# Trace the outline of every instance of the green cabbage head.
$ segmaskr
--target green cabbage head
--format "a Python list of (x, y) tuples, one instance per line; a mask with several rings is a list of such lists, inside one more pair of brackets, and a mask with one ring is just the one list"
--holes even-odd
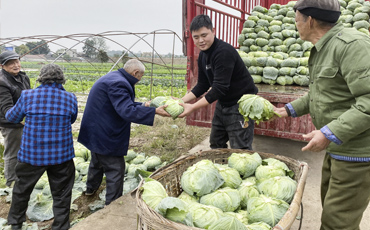
[(297, 186), (297, 182), (290, 178), (291, 177), (283, 176), (278, 176), (276, 177), (270, 178), (265, 180), (258, 184), (258, 189), (262, 194), (279, 199), (286, 201), (289, 204), (292, 200), (296, 191)]
[(147, 158), (143, 163), (147, 168), (147, 170), (154, 170), (156, 167), (157, 166), (161, 164), (162, 163), (161, 159), (157, 156), (151, 156)]
[(261, 222), (256, 222), (249, 225), (246, 225), (247, 230), (269, 230), (271, 229), (271, 225), (270, 227), (267, 223)]
[(240, 206), (241, 198), (238, 190), (226, 187), (226, 188), (219, 189), (212, 193), (205, 195), (200, 198), (200, 202), (201, 204), (210, 205), (220, 208), (222, 211), (227, 212), (232, 212), (236, 210)]
[(225, 182), (221, 187), (227, 187), (234, 188), (234, 189), (238, 188), (242, 181), (242, 180), (238, 171), (237, 170), (226, 165), (216, 164), (215, 165), (216, 167), (219, 171), (222, 177), (224, 178)]
[(228, 215), (222, 218), (221, 218), (212, 224), (208, 229), (211, 230), (247, 230), (247, 229), (243, 223), (236, 218)]
[(247, 178), (255, 173), (256, 168), (262, 164), (262, 159), (259, 154), (256, 151), (254, 154), (242, 153), (232, 153), (230, 157), (228, 159), (228, 166), (232, 168), (236, 169), (243, 178)]
[(207, 229), (215, 222), (221, 218), (225, 216), (222, 210), (216, 207), (212, 206), (195, 203), (191, 203), (193, 204), (189, 207), (191, 214), (192, 212), (193, 223), (195, 227), (197, 227)]
[(193, 226), (192, 214), (190, 213), (186, 203), (183, 201), (177, 198), (173, 197), (166, 197), (161, 200), (161, 202), (156, 206), (156, 211), (166, 218), (172, 221), (184, 224), (188, 226)]
[(180, 183), (183, 190), (190, 195), (194, 195), (201, 196), (208, 194), (218, 189), (225, 182), (218, 170), (210, 160), (202, 160), (189, 167), (182, 175)]
[(184, 111), (184, 107), (179, 104), (184, 102), (180, 99), (177, 100), (172, 98), (168, 98), (164, 103), (166, 105), (168, 105), (165, 109), (171, 116), (174, 120), (175, 119)]
[(145, 180), (144, 184), (141, 189), (143, 189), (142, 195), (141, 196), (147, 205), (153, 209), (155, 209), (161, 201), (164, 198), (168, 197), (168, 195), (165, 189), (161, 183), (153, 179), (149, 178), (145, 178), (144, 180)]
[(282, 200), (265, 196), (266, 195), (261, 195), (257, 197), (252, 197), (248, 200), (247, 209), (249, 213), (249, 219), (250, 223), (259, 222), (265, 222), (271, 226), (275, 226), (285, 214), (289, 207), (289, 204)]

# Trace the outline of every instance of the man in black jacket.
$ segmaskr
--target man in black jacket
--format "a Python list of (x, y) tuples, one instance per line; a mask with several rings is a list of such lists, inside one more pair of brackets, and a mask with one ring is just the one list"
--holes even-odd
[[(212, 122), (212, 126), (210, 138), (210, 148), (228, 148), (227, 143), (229, 140), (231, 148), (240, 149), (252, 149), (252, 145), (254, 128), (254, 121), (249, 119), (248, 128), (243, 128), (244, 120), (243, 116), (238, 111), (239, 106), (236, 102), (245, 94), (257, 94), (258, 90), (236, 49), (229, 44), (216, 38), (211, 19), (206, 15), (198, 15), (191, 22), (190, 29), (194, 43), (201, 50), (198, 60), (198, 83), (191, 91), (182, 98), (184, 102), (184, 112), (178, 117), (185, 117), (200, 108), (208, 105), (217, 100), (214, 116)], [(199, 97), (205, 93), (205, 96), (192, 105), (187, 103)]]
[(15, 105), (21, 94), (21, 91), (25, 89), (30, 89), (30, 81), (28, 77), (24, 72), (20, 71), (21, 69), (20, 57), (17, 53), (10, 51), (6, 51), (0, 54), (0, 64), (2, 69), (0, 72), (0, 129), (1, 133), (4, 138), (4, 151), (3, 155), (4, 163), (4, 173), (7, 186), (11, 187), (16, 178), (15, 171), (15, 166), (17, 162), (17, 154), (19, 150), (23, 131), (23, 124), (19, 123), (15, 124), (10, 122), (5, 119), (5, 115), (8, 110)]

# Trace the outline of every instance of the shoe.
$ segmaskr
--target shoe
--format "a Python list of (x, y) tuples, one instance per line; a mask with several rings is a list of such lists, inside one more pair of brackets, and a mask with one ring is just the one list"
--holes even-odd
[(11, 229), (14, 230), (21, 230), (22, 228), (23, 223), (19, 224), (11, 225)]
[(87, 196), (91, 196), (95, 194), (97, 190), (90, 189), (86, 189), (86, 191), (84, 191), (84, 194)]

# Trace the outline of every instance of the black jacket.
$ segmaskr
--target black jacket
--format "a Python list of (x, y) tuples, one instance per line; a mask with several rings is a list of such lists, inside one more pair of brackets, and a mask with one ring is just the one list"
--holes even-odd
[(3, 69), (0, 72), (0, 127), (13, 128), (19, 127), (23, 127), (21, 123), (15, 124), (10, 122), (5, 119), (5, 115), (8, 110), (15, 105), (17, 101), (21, 95), (21, 91), (25, 89), (30, 89), (30, 81), (27, 75), (23, 72), (19, 72), (16, 78), (10, 74)]
[[(248, 71), (236, 49), (229, 44), (215, 37), (214, 42), (208, 50), (200, 52), (198, 60), (198, 84), (191, 90), (197, 98), (207, 91), (209, 92), (204, 96), (208, 102), (211, 103), (217, 100), (223, 106), (234, 106), (243, 94), (257, 94), (258, 90), (253, 81), (253, 79)], [(211, 90), (208, 89), (212, 86)]]

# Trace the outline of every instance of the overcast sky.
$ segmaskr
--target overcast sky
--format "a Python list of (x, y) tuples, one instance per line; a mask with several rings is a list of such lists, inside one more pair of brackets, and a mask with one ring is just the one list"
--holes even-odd
[[(41, 35), (67, 35), (79, 33), (90, 33), (95, 34), (110, 31), (122, 31), (146, 33), (156, 30), (165, 29), (175, 31), (182, 40), (182, 0), (0, 0), (0, 38)], [(150, 52), (151, 48), (143, 42), (135, 43), (138, 39), (131, 35), (126, 36), (116, 36), (108, 37), (126, 47), (130, 47), (134, 51)], [(175, 36), (171, 35), (157, 35), (155, 39), (155, 47), (159, 53), (165, 53), (172, 52), (173, 47), (172, 42)], [(75, 45), (76, 41), (62, 39), (57, 41), (68, 47)], [(180, 41), (176, 37), (175, 42), (175, 53), (181, 54), (182, 46)], [(122, 48), (111, 42), (107, 42), (110, 51)], [(152, 43), (154, 37), (146, 36), (147, 41)], [(76, 46), (79, 50), (82, 46)], [(57, 49), (52, 46), (51, 49)]]

